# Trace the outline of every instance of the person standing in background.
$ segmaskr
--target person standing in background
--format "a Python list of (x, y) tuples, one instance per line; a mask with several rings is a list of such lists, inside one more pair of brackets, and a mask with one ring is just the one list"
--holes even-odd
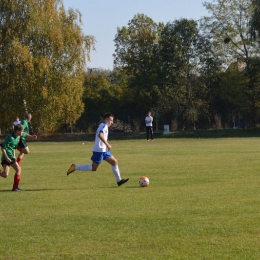
[(12, 127), (14, 132), (14, 129), (15, 125), (20, 124), (20, 120), (19, 117), (16, 117), (16, 119), (13, 123), (13, 126)]
[(146, 127), (146, 131), (147, 141), (149, 141), (149, 134), (151, 137), (152, 142), (153, 140), (153, 117), (151, 115), (151, 111), (149, 111), (148, 110), (147, 115), (145, 119)]

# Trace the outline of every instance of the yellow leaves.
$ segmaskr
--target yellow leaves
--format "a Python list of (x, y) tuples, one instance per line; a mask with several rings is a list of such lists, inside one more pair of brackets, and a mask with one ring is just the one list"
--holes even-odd
[(11, 46), (11, 50), (10, 50), (13, 54), (13, 58), (14, 60), (18, 65), (22, 63), (23, 62), (28, 60), (30, 55), (29, 52), (29, 47), (27, 46), (22, 45), (18, 39), (14, 39), (12, 42)]
[[(10, 1), (6, 2), (0, 1), (0, 13), (2, 34), (0, 34), (0, 64), (2, 65), (0, 69), (0, 89), (1, 93), (5, 92), (6, 98), (2, 101), (1, 99), (0, 113), (8, 116), (13, 117), (14, 110), (19, 110), (21, 114), (24, 114), (24, 109), (21, 105), (24, 97), (26, 99), (29, 110), (33, 110), (34, 116), (34, 127), (46, 131), (51, 131), (66, 122), (75, 122), (82, 112), (84, 108), (82, 101), (84, 76), (84, 72), (86, 61), (86, 57), (94, 46), (95, 40), (94, 36), (85, 36), (81, 28), (81, 15), (79, 11), (75, 11), (71, 9), (66, 13), (62, 1), (58, 0), (24, 0), (22, 1)], [(4, 127), (2, 119), (0, 117), (0, 125)], [(1, 111), (4, 107), (5, 111)], [(5, 118), (5, 122), (9, 121)]]
[(42, 97), (45, 99), (49, 98), (48, 97), (48, 89), (47, 88), (43, 86), (42, 89)]
[(33, 61), (34, 63), (35, 68), (37, 69), (37, 73), (42, 76), (42, 75), (46, 75), (50, 73), (50, 69), (51, 70), (53, 65), (52, 64), (50, 59), (43, 56), (38, 56), (40, 57), (34, 57)]

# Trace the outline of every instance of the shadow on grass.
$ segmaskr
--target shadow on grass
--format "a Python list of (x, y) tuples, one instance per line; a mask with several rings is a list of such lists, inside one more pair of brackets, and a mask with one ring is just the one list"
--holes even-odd
[[(61, 188), (42, 188), (40, 189), (21, 189), (21, 191), (17, 192), (19, 191), (13, 191), (9, 189), (10, 190), (0, 190), (0, 193), (3, 192), (21, 193), (26, 192), (32, 192), (47, 191), (59, 191), (72, 190), (76, 190), (72, 188), (71, 189), (65, 188), (67, 189), (63, 188), (65, 189)], [(82, 190), (84, 189), (83, 187)], [(78, 188), (77, 189), (78, 191)]]
[[(0, 189), (0, 193), (8, 192), (15, 193), (32, 192), (54, 191), (58, 191), (73, 190), (84, 190), (88, 188), (69, 188), (71, 189), (65, 188), (67, 189), (59, 188), (42, 188), (40, 189), (22, 189), (21, 191), (17, 192), (15, 192), (9, 189), (1, 190)], [(115, 185), (116, 186), (106, 187), (99, 187), (105, 189), (110, 188), (115, 189), (126, 188), (130, 189), (141, 188), (141, 187), (136, 185), (134, 186), (129, 186), (119, 187)]]
[[(241, 137), (260, 137), (260, 131), (259, 127), (254, 129), (231, 129), (211, 130), (181, 131), (171, 132), (168, 134), (163, 134), (163, 132), (154, 132), (154, 139), (169, 138), (218, 138)], [(39, 138), (38, 142), (39, 141), (49, 141), (62, 142), (67, 141), (65, 142), (74, 141), (94, 141), (95, 137), (94, 134), (80, 134), (74, 133), (76, 134), (65, 134), (58, 136), (50, 138)], [(146, 140), (146, 132), (109, 132), (109, 140), (142, 140), (140, 139)]]
[(126, 186), (120, 187), (122, 186), (118, 187), (120, 186), (113, 186), (112, 188), (112, 186), (109, 188), (115, 189), (128, 188), (129, 189), (140, 188), (142, 187), (135, 185), (136, 186), (131, 185), (133, 186)]
[(61, 189), (23, 189), (20, 191), (13, 191), (9, 189), (10, 190), (0, 190), (0, 193), (8, 192), (13, 193), (21, 193), (28, 192), (37, 191), (41, 191), (56, 190), (63, 190)]
[(133, 186), (128, 186), (124, 188), (128, 188), (129, 190), (129, 188), (133, 189), (137, 188), (139, 189), (143, 188), (137, 185)]
[[(163, 134), (163, 132), (154, 132), (154, 139), (167, 138), (218, 138), (241, 137), (260, 137), (260, 131), (259, 127), (254, 129), (229, 129), (213, 130), (179, 131), (171, 132), (168, 134)], [(92, 133), (64, 133), (62, 134), (52, 134), (43, 136), (39, 135), (37, 140), (26, 140), (29, 142), (65, 142), (88, 141), (94, 141), (96, 135)], [(137, 140), (141, 139), (146, 140), (146, 132), (109, 132), (109, 140)], [(0, 136), (0, 141), (4, 140), (5, 136)]]
[[(161, 132), (155, 132), (154, 135), (154, 139), (169, 138), (206, 138), (204, 139), (211, 138), (222, 138), (243, 137), (260, 137), (260, 128), (255, 128), (257, 129), (231, 129), (211, 130), (181, 131), (171, 132), (168, 134), (164, 134)], [(145, 132), (142, 132), (138, 133), (111, 133), (110, 135), (110, 139), (120, 140), (135, 139), (141, 139), (146, 140), (146, 134)]]

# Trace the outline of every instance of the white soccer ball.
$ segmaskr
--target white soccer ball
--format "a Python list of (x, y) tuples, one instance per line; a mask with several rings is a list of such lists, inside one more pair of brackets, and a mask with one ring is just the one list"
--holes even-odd
[(149, 181), (148, 177), (144, 176), (142, 176), (139, 180), (139, 184), (141, 187), (145, 187), (149, 186)]

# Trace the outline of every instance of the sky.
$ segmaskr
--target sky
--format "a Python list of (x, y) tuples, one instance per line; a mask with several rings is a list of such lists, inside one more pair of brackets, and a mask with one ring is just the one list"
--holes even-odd
[[(149, 17), (156, 23), (163, 22), (163, 23), (172, 22), (177, 19), (184, 18), (197, 20), (209, 14), (203, 5), (204, 0), (62, 0), (66, 10), (70, 8), (79, 10), (82, 15), (82, 30), (85, 35), (92, 35), (96, 38), (95, 51), (90, 52), (91, 62), (87, 62), (87, 68), (99, 68), (113, 70), (113, 54), (115, 50), (114, 41), (118, 26), (119, 27), (127, 26), (128, 22), (133, 19), (136, 14), (143, 14)], [(214, 0), (208, 0), (205, 2), (211, 2)]]

